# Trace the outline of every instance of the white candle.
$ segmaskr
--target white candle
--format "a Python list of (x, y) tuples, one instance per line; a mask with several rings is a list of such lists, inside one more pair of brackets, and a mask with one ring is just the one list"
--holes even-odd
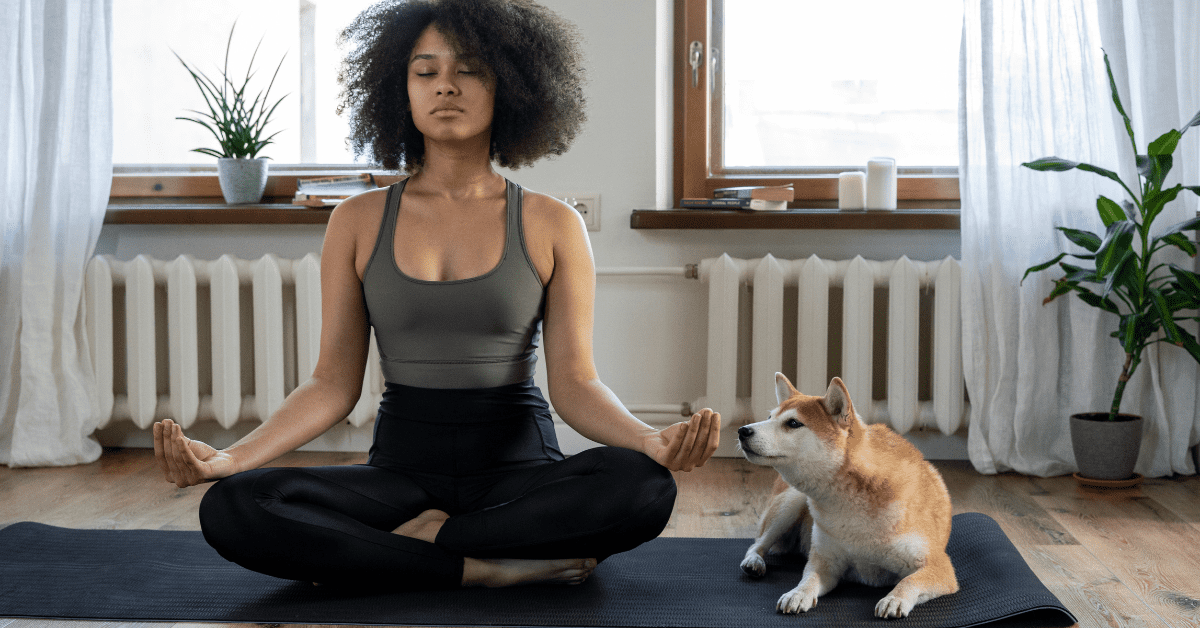
[(852, 172), (844, 172), (839, 174), (838, 207), (842, 210), (861, 210), (865, 208), (866, 185), (866, 173), (854, 171)]
[(897, 206), (897, 180), (895, 160), (887, 157), (877, 157), (868, 160), (866, 179), (866, 208), (870, 210), (895, 210)]

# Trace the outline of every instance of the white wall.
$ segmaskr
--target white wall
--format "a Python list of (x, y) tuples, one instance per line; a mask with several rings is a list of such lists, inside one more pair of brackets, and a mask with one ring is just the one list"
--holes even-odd
[[(859, 254), (869, 259), (889, 259), (904, 255), (920, 261), (959, 255), (959, 239), (956, 231), (656, 230), (630, 230), (630, 211), (655, 207), (656, 197), (656, 137), (661, 123), (670, 126), (670, 120), (656, 120), (656, 89), (670, 89), (670, 84), (657, 85), (658, 76), (670, 80), (670, 72), (656, 72), (656, 16), (671, 17), (670, 0), (541, 0), (545, 4), (579, 25), (585, 37), (589, 69), (589, 123), (569, 154), (505, 175), (531, 189), (552, 194), (598, 192), (601, 196), (601, 231), (590, 233), (597, 266), (679, 266), (726, 252), (745, 259), (769, 253), (787, 260), (814, 254), (831, 259), (847, 259)], [(698, 281), (679, 278), (599, 278), (595, 338), (597, 366), (603, 379), (626, 404), (681, 403), (704, 395), (706, 290)], [(127, 260), (140, 253), (168, 259), (185, 252), (209, 260), (227, 252), (250, 259), (271, 252), (294, 258), (319, 249), (323, 228), (303, 226), (271, 227), (109, 226), (103, 229), (99, 251)], [(675, 421), (679, 417), (645, 416), (651, 422)]]

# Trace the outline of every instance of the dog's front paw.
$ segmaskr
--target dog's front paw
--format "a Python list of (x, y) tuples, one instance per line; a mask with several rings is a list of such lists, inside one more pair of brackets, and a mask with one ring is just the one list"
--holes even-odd
[(781, 597), (777, 604), (777, 611), (786, 614), (793, 614), (806, 612), (816, 606), (818, 596), (813, 592), (802, 590), (802, 586), (798, 586)]
[(908, 616), (914, 605), (912, 602), (896, 595), (888, 595), (877, 603), (875, 610), (875, 616), (881, 618), (900, 618)]
[(750, 553), (745, 557), (740, 566), (744, 573), (753, 577), (760, 577), (764, 576), (767, 570), (767, 566), (765, 561), (761, 556), (756, 553)]

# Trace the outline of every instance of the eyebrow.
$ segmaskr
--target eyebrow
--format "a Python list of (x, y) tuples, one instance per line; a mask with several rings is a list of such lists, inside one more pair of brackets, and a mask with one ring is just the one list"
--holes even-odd
[[(410, 63), (420, 60), (432, 60), (437, 58), (441, 55), (430, 53), (419, 53), (421, 54), (416, 54), (410, 59)], [(478, 60), (478, 57), (473, 55), (455, 54), (455, 59), (459, 61), (470, 60)]]

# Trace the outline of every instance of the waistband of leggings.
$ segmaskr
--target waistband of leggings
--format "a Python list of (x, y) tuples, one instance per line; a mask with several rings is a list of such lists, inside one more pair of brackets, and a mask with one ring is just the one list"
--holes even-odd
[(450, 424), (472, 424), (502, 422), (522, 419), (539, 414), (550, 415), (549, 405), (531, 378), (523, 382), (490, 388), (457, 389), (423, 388), (387, 382), (379, 408), (380, 418), (427, 423)]

